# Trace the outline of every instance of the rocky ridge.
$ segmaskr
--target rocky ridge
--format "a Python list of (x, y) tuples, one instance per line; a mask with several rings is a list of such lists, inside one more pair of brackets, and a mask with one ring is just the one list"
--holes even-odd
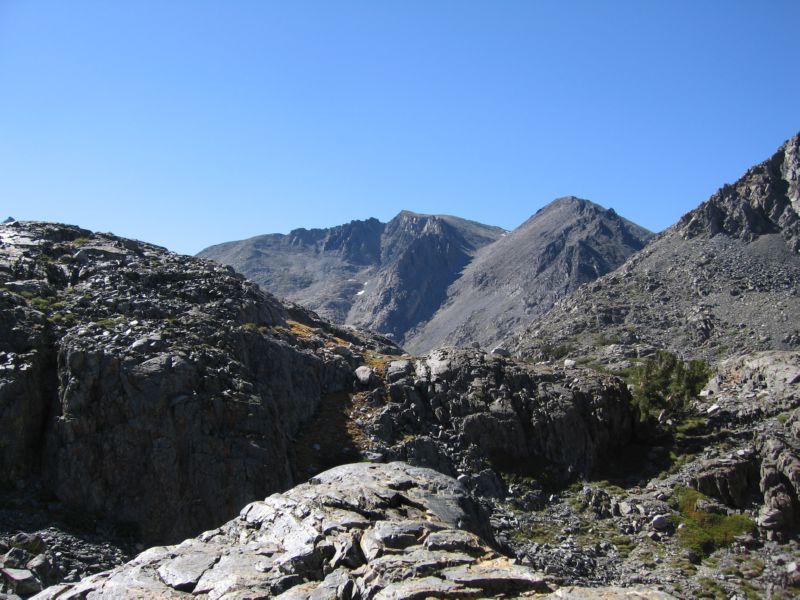
[(508, 346), (523, 357), (542, 359), (567, 356), (614, 364), (652, 353), (654, 348), (665, 348), (677, 354), (715, 361), (724, 357), (759, 350), (787, 350), (800, 346), (800, 332), (795, 315), (800, 314), (800, 256), (798, 252), (800, 136), (795, 136), (784, 144), (770, 159), (748, 170), (736, 184), (724, 186), (707, 201), (658, 236), (617, 270), (588, 284), (557, 303), (554, 308), (509, 338)]
[(297, 229), (287, 235), (273, 234), (211, 246), (197, 255), (228, 264), (274, 294), (300, 303), (333, 321), (372, 329), (402, 340), (407, 330), (428, 319), (443, 301), (448, 286), (471, 260), (478, 249), (500, 237), (503, 229), (445, 215), (423, 215), (404, 210), (386, 224), (372, 218), (327, 229)]
[(468, 345), (475, 342), (489, 349), (509, 333), (551, 308), (555, 301), (567, 295), (579, 287), (615, 269), (633, 254), (641, 250), (653, 234), (618, 215), (614, 211), (576, 197), (563, 197), (550, 203), (513, 231), (479, 250), (475, 258), (449, 288), (447, 299), (432, 318), (405, 336), (403, 346), (412, 352), (426, 351), (444, 345)]
[(506, 488), (502, 481), (502, 473), (517, 472), (562, 482), (591, 473), (600, 458), (631, 441), (637, 414), (632, 408), (628, 390), (620, 380), (585, 370), (565, 370), (517, 364), (503, 357), (476, 350), (444, 348), (416, 360), (398, 359), (359, 373), (361, 391), (355, 396), (363, 408), (351, 417), (365, 436), (364, 445), (369, 451), (385, 460), (400, 460), (432, 468), (460, 479), (472, 492), (481, 497), (505, 497)]
[[(64, 506), (113, 517), (115, 521), (130, 523), (145, 540), (175, 540), (230, 516), (249, 500), (293, 484), (290, 439), (311, 416), (325, 395), (351, 388), (356, 360), (349, 347), (396, 351), (389, 342), (329, 326), (301, 308), (284, 305), (227, 268), (167, 252), (161, 248), (69, 226), (16, 222), (0, 226), (0, 419), (3, 441), (0, 459), (2, 482), (24, 488), (26, 480), (41, 480)], [(316, 331), (313, 342), (298, 334)]]
[(478, 344), (488, 348), (515, 328), (550, 308), (555, 300), (620, 265), (631, 254), (641, 249), (652, 233), (587, 200), (570, 197), (557, 199), (512, 232), (448, 216), (421, 215), (404, 211), (385, 225), (372, 218), (325, 230), (297, 230), (288, 235), (270, 235), (213, 246), (199, 255), (230, 265), (271, 292), (298, 301), (333, 320), (381, 332), (415, 353), (424, 353), (443, 345)]

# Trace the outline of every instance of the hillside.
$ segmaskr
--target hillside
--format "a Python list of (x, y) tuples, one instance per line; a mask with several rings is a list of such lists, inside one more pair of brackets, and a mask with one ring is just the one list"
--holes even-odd
[(700, 357), (712, 360), (757, 350), (790, 349), (800, 347), (800, 227), (798, 182), (800, 170), (800, 135), (786, 142), (772, 157), (747, 171), (736, 183), (724, 186), (703, 204), (683, 217), (615, 271), (579, 289), (533, 323), (517, 332), (508, 343), (522, 356), (543, 358), (568, 355), (579, 359), (589, 354), (603, 362), (650, 353), (655, 348), (665, 348), (683, 356)]
[(614, 269), (649, 240), (650, 232), (591, 202), (569, 197), (554, 201), (512, 232), (448, 216), (421, 215), (404, 211), (385, 225), (376, 220), (360, 221), (325, 230), (297, 230), (286, 236), (275, 234), (213, 246), (198, 255), (228, 264), (269, 291), (302, 304), (335, 321), (381, 332), (413, 352), (425, 352), (443, 344), (489, 346), (551, 307), (554, 302), (584, 283)]
[(301, 304), (336, 322), (368, 327), (401, 340), (408, 329), (428, 319), (440, 305), (448, 287), (479, 248), (499, 238), (504, 230), (445, 215), (422, 215), (404, 210), (386, 224), (373, 219), (358, 221), (328, 229), (297, 229), (287, 235), (273, 234), (212, 246), (200, 252), (198, 256), (227, 264), (275, 295)]
[(648, 231), (591, 202), (567, 196), (553, 201), (512, 232), (478, 251), (477, 256), (450, 287), (446, 301), (428, 322), (406, 335), (404, 346), (412, 352), (426, 351), (442, 345), (466, 345), (475, 341), (484, 347), (490, 347), (516, 328), (548, 310), (556, 301), (579, 287), (611, 271), (644, 246), (653, 234)]

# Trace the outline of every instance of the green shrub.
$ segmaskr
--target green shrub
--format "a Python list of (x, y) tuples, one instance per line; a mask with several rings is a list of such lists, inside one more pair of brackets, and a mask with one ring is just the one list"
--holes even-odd
[(723, 515), (704, 511), (696, 509), (697, 501), (708, 497), (693, 489), (685, 487), (677, 487), (674, 494), (674, 504), (680, 514), (679, 520), (684, 525), (678, 531), (678, 540), (682, 546), (693, 551), (701, 556), (708, 556), (716, 549), (728, 546), (733, 542), (735, 537), (745, 533), (755, 531), (755, 524), (748, 516), (739, 514)]
[(572, 346), (567, 344), (557, 345), (546, 343), (541, 346), (541, 351), (542, 357), (546, 360), (557, 360), (565, 357), (573, 350)]
[(29, 298), (30, 305), (42, 312), (49, 312), (53, 310), (63, 309), (64, 305), (62, 302), (57, 302), (52, 298), (35, 296), (35, 297)]
[(647, 359), (633, 370), (629, 379), (634, 386), (634, 398), (643, 416), (662, 409), (677, 411), (683, 410), (691, 399), (696, 397), (711, 374), (711, 370), (704, 360), (681, 361), (673, 354), (664, 350), (658, 350), (655, 356)]

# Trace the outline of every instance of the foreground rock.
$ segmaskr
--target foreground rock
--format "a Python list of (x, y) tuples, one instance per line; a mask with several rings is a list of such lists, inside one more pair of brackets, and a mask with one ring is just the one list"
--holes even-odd
[(0, 226), (0, 484), (23, 487), (38, 480), (66, 508), (128, 524), (128, 529), (145, 542), (174, 542), (232, 517), (245, 503), (294, 484), (291, 439), (317, 410), (324, 397), (352, 389), (358, 353), (368, 349), (395, 352), (387, 341), (329, 326), (301, 308), (284, 305), (226, 267), (171, 253), (156, 246), (64, 225), (14, 221)]
[(393, 361), (386, 368), (386, 384), (360, 394), (364, 409), (354, 419), (368, 437), (370, 450), (390, 460), (403, 460), (461, 478), (470, 490), (481, 496), (505, 496), (505, 487), (500, 478), (502, 473), (513, 473), (561, 482), (588, 475), (603, 456), (631, 441), (637, 416), (632, 408), (628, 390), (619, 379), (603, 376), (588, 370), (565, 370), (519, 364), (481, 351), (445, 348), (413, 361)]
[(433, 471), (396, 463), (380, 465), (362, 463), (336, 467), (289, 491), (246, 506), (237, 518), (220, 527), (175, 546), (151, 548), (123, 567), (91, 577), (77, 585), (51, 588), (35, 598), (133, 597), (174, 598), (201, 594), (210, 598), (278, 597), (283, 598), (378, 598), (479, 597), (549, 591), (541, 575), (499, 555), (492, 547), (488, 521), (458, 482)]

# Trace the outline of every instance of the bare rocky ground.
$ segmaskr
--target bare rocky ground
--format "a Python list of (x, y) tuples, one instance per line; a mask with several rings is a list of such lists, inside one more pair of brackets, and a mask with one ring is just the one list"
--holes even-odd
[[(381, 388), (387, 398), (398, 398), (404, 386), (408, 395), (396, 404), (365, 406), (357, 417), (371, 452), (430, 466), (458, 477), (489, 511), (496, 539), (508, 553), (545, 574), (548, 584), (593, 586), (646, 584), (685, 598), (791, 598), (800, 592), (800, 548), (798, 542), (800, 471), (800, 354), (793, 352), (763, 353), (726, 361), (688, 412), (659, 425), (626, 422), (623, 409), (614, 417), (614, 404), (594, 407), (619, 427), (604, 426), (614, 441), (599, 454), (602, 458), (588, 464), (563, 460), (586, 437), (581, 422), (559, 413), (556, 404), (538, 404), (553, 399), (543, 395), (528, 404), (519, 391), (564, 385), (556, 397), (579, 391), (590, 379), (581, 369), (544, 367), (531, 368), (476, 353), (472, 363), (455, 350), (441, 350), (412, 365), (395, 359), (386, 366), (389, 381), (367, 394), (373, 398)], [(459, 387), (461, 376), (469, 380), (470, 389), (491, 388), (484, 413), (477, 406), (460, 417), (453, 414), (464, 398), (475, 398)], [(548, 415), (546, 426), (516, 435), (522, 423), (536, 423), (536, 404)], [(503, 378), (519, 381), (525, 371), (539, 378), (539, 385), (513, 389)], [(497, 378), (492, 386), (480, 381), (480, 359), (495, 367), (485, 370)], [(489, 440), (471, 438), (472, 430), (492, 433)], [(426, 386), (452, 392), (425, 395)], [(408, 380), (417, 378), (416, 393), (408, 393)], [(403, 423), (388, 434), (384, 423)], [(612, 397), (606, 389), (591, 398)], [(584, 447), (581, 457), (593, 454)]]
[[(573, 476), (589, 472), (605, 453), (631, 439), (633, 419), (627, 389), (616, 379), (589, 371), (563, 373), (516, 364), (501, 356), (472, 351), (442, 351), (418, 360), (399, 357), (400, 350), (385, 338), (328, 324), (302, 308), (281, 303), (229, 269), (134, 241), (57, 224), (12, 222), (0, 226), (0, 473), (3, 489), (0, 572), (4, 594), (26, 597), (51, 584), (64, 584), (106, 569), (153, 544), (174, 543), (233, 518), (248, 503), (290, 488), (329, 467), (360, 460), (388, 461), (402, 459), (464, 477), (440, 485), (488, 499), (505, 496), (505, 486), (494, 462), (522, 460)], [(506, 573), (511, 583), (496, 588), (498, 594), (513, 595), (530, 589), (514, 581), (536, 581), (536, 571), (502, 558), (500, 546), (490, 558), (495, 583)], [(426, 569), (423, 556), (415, 556), (405, 568), (360, 590), (368, 598)], [(492, 586), (450, 572), (440, 577), (456, 596), (485, 595)], [(280, 585), (301, 595), (314, 580), (292, 561)], [(510, 444), (497, 434), (508, 426), (527, 444)], [(435, 522), (414, 539), (423, 544), (442, 524)], [(488, 549), (494, 542), (485, 522), (478, 533)], [(224, 552), (236, 554), (234, 538), (220, 538)], [(286, 541), (306, 530), (283, 530)], [(327, 556), (328, 550), (314, 546), (314, 556)], [(249, 596), (233, 587), (227, 597)], [(183, 594), (184, 582), (168, 588)], [(421, 595), (401, 590), (396, 597)], [(266, 596), (274, 594), (271, 579)]]

